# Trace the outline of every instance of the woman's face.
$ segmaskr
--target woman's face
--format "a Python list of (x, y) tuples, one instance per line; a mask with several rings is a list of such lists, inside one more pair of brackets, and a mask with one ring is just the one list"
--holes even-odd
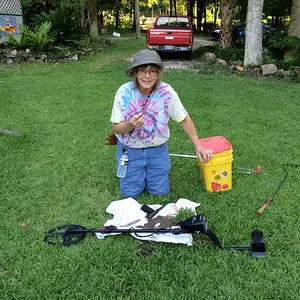
[(142, 66), (137, 69), (136, 77), (139, 85), (141, 89), (146, 90), (152, 90), (158, 79), (158, 73), (159, 73), (158, 69), (154, 66), (149, 65), (147, 66)]

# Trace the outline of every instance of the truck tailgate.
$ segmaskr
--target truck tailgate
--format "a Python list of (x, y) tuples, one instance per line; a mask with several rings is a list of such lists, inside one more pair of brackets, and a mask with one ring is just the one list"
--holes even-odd
[(166, 30), (154, 29), (150, 29), (150, 35), (151, 37), (149, 43), (152, 44), (159, 44), (178, 45), (182, 44), (183, 45), (187, 45), (190, 43), (190, 39), (191, 31), (189, 30), (178, 30), (174, 29)]

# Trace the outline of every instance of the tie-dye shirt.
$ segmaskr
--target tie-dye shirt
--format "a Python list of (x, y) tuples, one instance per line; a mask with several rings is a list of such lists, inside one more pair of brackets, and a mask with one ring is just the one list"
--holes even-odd
[(183, 121), (187, 115), (187, 113), (174, 89), (168, 84), (162, 82), (157, 90), (156, 90), (149, 96), (143, 96), (138, 89), (134, 89), (133, 81), (131, 81), (122, 85), (116, 93), (110, 121), (113, 123), (119, 123), (123, 121), (128, 121), (134, 115), (144, 110), (144, 124), (142, 128), (134, 128), (132, 132), (120, 135), (116, 135), (119, 141), (126, 146), (133, 148), (143, 148), (157, 146), (161, 145), (169, 139), (170, 135), (168, 124), (169, 118), (170, 118), (177, 122)]

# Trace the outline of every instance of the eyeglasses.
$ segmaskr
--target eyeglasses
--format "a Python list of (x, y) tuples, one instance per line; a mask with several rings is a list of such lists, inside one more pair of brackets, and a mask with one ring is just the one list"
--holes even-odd
[(153, 77), (157, 75), (157, 70), (155, 69), (146, 69), (140, 68), (142, 69), (139, 69), (137, 73), (138, 73), (139, 76), (146, 76), (148, 73), (150, 77)]

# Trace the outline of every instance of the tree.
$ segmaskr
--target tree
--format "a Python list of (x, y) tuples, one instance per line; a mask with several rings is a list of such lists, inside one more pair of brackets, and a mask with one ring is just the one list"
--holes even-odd
[(173, 0), (171, 0), (169, 1), (170, 7), (170, 15), (174, 14), (173, 13)]
[(247, 14), (247, 12), (248, 0), (237, 0), (237, 4), (235, 18), (241, 23), (242, 23), (246, 22)]
[(202, 20), (204, 12), (204, 9), (206, 9), (206, 0), (197, 0), (197, 27), (198, 31), (201, 31), (202, 24)]
[(195, 3), (196, 0), (187, 0), (187, 15), (190, 16), (192, 23), (193, 25), (193, 20), (194, 16), (193, 12)]
[(288, 35), (290, 36), (294, 36), (300, 38), (300, 0), (293, 0), (292, 3), (291, 13), (291, 17), (289, 26)]
[(232, 39), (232, 33), (233, 29), (232, 25), (234, 8), (235, 8), (237, 1), (238, 0), (221, 0), (221, 28), (220, 43), (222, 48), (229, 46), (230, 46)]
[(248, 0), (248, 4), (246, 26), (246, 36), (244, 60), (244, 66), (257, 66), (262, 64), (262, 26), (263, 4), (263, 0)]
[(282, 23), (282, 20), (290, 15), (291, 4), (291, 0), (265, 0), (264, 2), (264, 6), (263, 11), (265, 16), (271, 16), (272, 18), (272, 26), (276, 27)]
[(98, 15), (97, 4), (97, 0), (88, 0), (87, 6), (89, 22), (90, 24), (90, 36), (92, 39), (96, 39), (99, 37), (98, 24)]
[(140, 15), (139, 0), (135, 0), (135, 12), (136, 28), (136, 37), (137, 39), (141, 39), (140, 24)]

